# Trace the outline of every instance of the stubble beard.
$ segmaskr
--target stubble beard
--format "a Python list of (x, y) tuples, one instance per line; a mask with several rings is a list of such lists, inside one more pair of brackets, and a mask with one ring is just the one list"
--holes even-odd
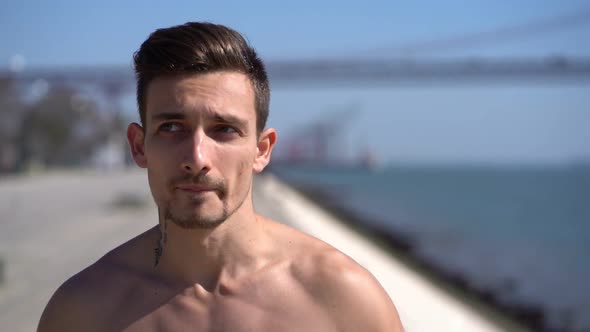
[[(227, 184), (221, 179), (211, 177), (204, 174), (200, 174), (195, 176), (185, 175), (177, 177), (171, 180), (168, 185), (171, 191), (176, 191), (177, 185), (191, 183), (197, 185), (201, 185), (212, 189), (222, 204), (220, 211), (194, 211), (187, 212), (181, 207), (174, 207), (174, 197), (166, 201), (160, 207), (162, 211), (160, 217), (167, 221), (172, 222), (182, 228), (187, 229), (209, 229), (217, 227), (225, 221), (230, 215), (226, 200), (227, 196)], [(205, 203), (204, 198), (193, 197), (191, 204), (199, 205)], [(217, 210), (219, 207), (213, 208)]]
[[(227, 186), (225, 182), (221, 180), (216, 180), (201, 176), (193, 178), (193, 183), (203, 183), (215, 188), (215, 191), (222, 205), (221, 210), (215, 213), (206, 213), (214, 211), (206, 211), (199, 213), (195, 211), (191, 213), (183, 213), (172, 206), (172, 202), (168, 201), (163, 208), (163, 215), (164, 221), (170, 221), (184, 229), (212, 229), (222, 224), (242, 206), (248, 197), (247, 192), (239, 200), (237, 205), (231, 210), (226, 199), (228, 196)], [(202, 198), (196, 198), (194, 203), (200, 204), (204, 202), (197, 202)]]
[(200, 214), (184, 215), (180, 215), (179, 213), (175, 213), (174, 209), (171, 208), (169, 204), (164, 209), (164, 219), (172, 222), (180, 227), (184, 229), (211, 229), (216, 227), (220, 225), (228, 218), (230, 214), (226, 204), (224, 202), (220, 213), (216, 215), (209, 215), (209, 216)]

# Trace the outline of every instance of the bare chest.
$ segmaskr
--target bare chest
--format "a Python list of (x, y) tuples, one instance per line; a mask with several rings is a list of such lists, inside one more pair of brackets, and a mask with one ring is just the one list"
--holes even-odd
[(261, 284), (227, 294), (211, 294), (187, 291), (176, 295), (161, 303), (145, 306), (149, 301), (131, 305), (134, 301), (129, 301), (115, 316), (126, 317), (122, 320), (116, 319), (112, 321), (124, 322), (114, 330), (137, 331), (176, 331), (231, 332), (298, 331), (335, 331), (330, 320), (323, 309), (317, 306), (309, 295), (293, 285), (268, 285)]
[(231, 331), (240, 332), (250, 331), (254, 332), (271, 331), (312, 331), (317, 329), (329, 332), (328, 325), (320, 316), (310, 319), (308, 311), (304, 309), (299, 311), (289, 311), (284, 308), (270, 308), (251, 303), (237, 302), (234, 303), (217, 304), (209, 308), (193, 304), (174, 304), (168, 305), (137, 320), (127, 327), (124, 331), (188, 331), (221, 332)]

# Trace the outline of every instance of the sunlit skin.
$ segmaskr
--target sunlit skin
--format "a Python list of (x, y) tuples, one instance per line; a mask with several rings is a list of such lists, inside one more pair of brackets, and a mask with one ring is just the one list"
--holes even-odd
[[(39, 325), (39, 331), (245, 331), (355, 331), (403, 331), (396, 310), (386, 293), (371, 274), (351, 259), (326, 243), (256, 214), (252, 201), (252, 177), (268, 165), (278, 135), (272, 128), (257, 132), (254, 92), (247, 76), (234, 72), (218, 72), (205, 74), (157, 78), (148, 87), (145, 129), (134, 123), (128, 127), (128, 138), (136, 165), (147, 169), (150, 188), (159, 210), (160, 224), (110, 252), (97, 262), (71, 278), (58, 289), (45, 309)], [(165, 230), (166, 238), (159, 264), (154, 268), (154, 249), (160, 240), (160, 230)]]

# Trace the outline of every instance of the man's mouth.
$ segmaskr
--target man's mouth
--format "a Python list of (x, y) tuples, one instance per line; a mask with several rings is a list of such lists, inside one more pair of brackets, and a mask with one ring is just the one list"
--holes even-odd
[(208, 186), (199, 185), (191, 184), (180, 184), (182, 185), (177, 185), (176, 188), (177, 189), (184, 192), (197, 194), (200, 193), (204, 193), (208, 192), (215, 191), (215, 188)]

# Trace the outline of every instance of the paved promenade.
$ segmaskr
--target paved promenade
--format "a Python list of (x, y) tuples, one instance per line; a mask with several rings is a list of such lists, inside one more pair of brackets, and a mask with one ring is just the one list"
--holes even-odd
[[(0, 287), (0, 326), (2, 331), (34, 331), (43, 308), (56, 288), (69, 276), (95, 261), (112, 248), (156, 224), (156, 210), (150, 196), (145, 172), (135, 170), (112, 173), (80, 172), (76, 173), (57, 173), (0, 179), (0, 257), (4, 262), (4, 280)], [(254, 195), (256, 209), (263, 214), (286, 223), (325, 240), (348, 254), (374, 273), (395, 301), (407, 331), (501, 331), (499, 329), (398, 262), (381, 252), (367, 241), (339, 224), (330, 216), (271, 176), (257, 178)]]
[(72, 173), (59, 173), (22, 178), (0, 179), (0, 256), (5, 263), (4, 282), (0, 287), (0, 330), (15, 332), (35, 331), (43, 308), (56, 288), (68, 277), (94, 262), (110, 249), (154, 225), (157, 219), (156, 210), (151, 203), (145, 175), (140, 171), (114, 174)]

